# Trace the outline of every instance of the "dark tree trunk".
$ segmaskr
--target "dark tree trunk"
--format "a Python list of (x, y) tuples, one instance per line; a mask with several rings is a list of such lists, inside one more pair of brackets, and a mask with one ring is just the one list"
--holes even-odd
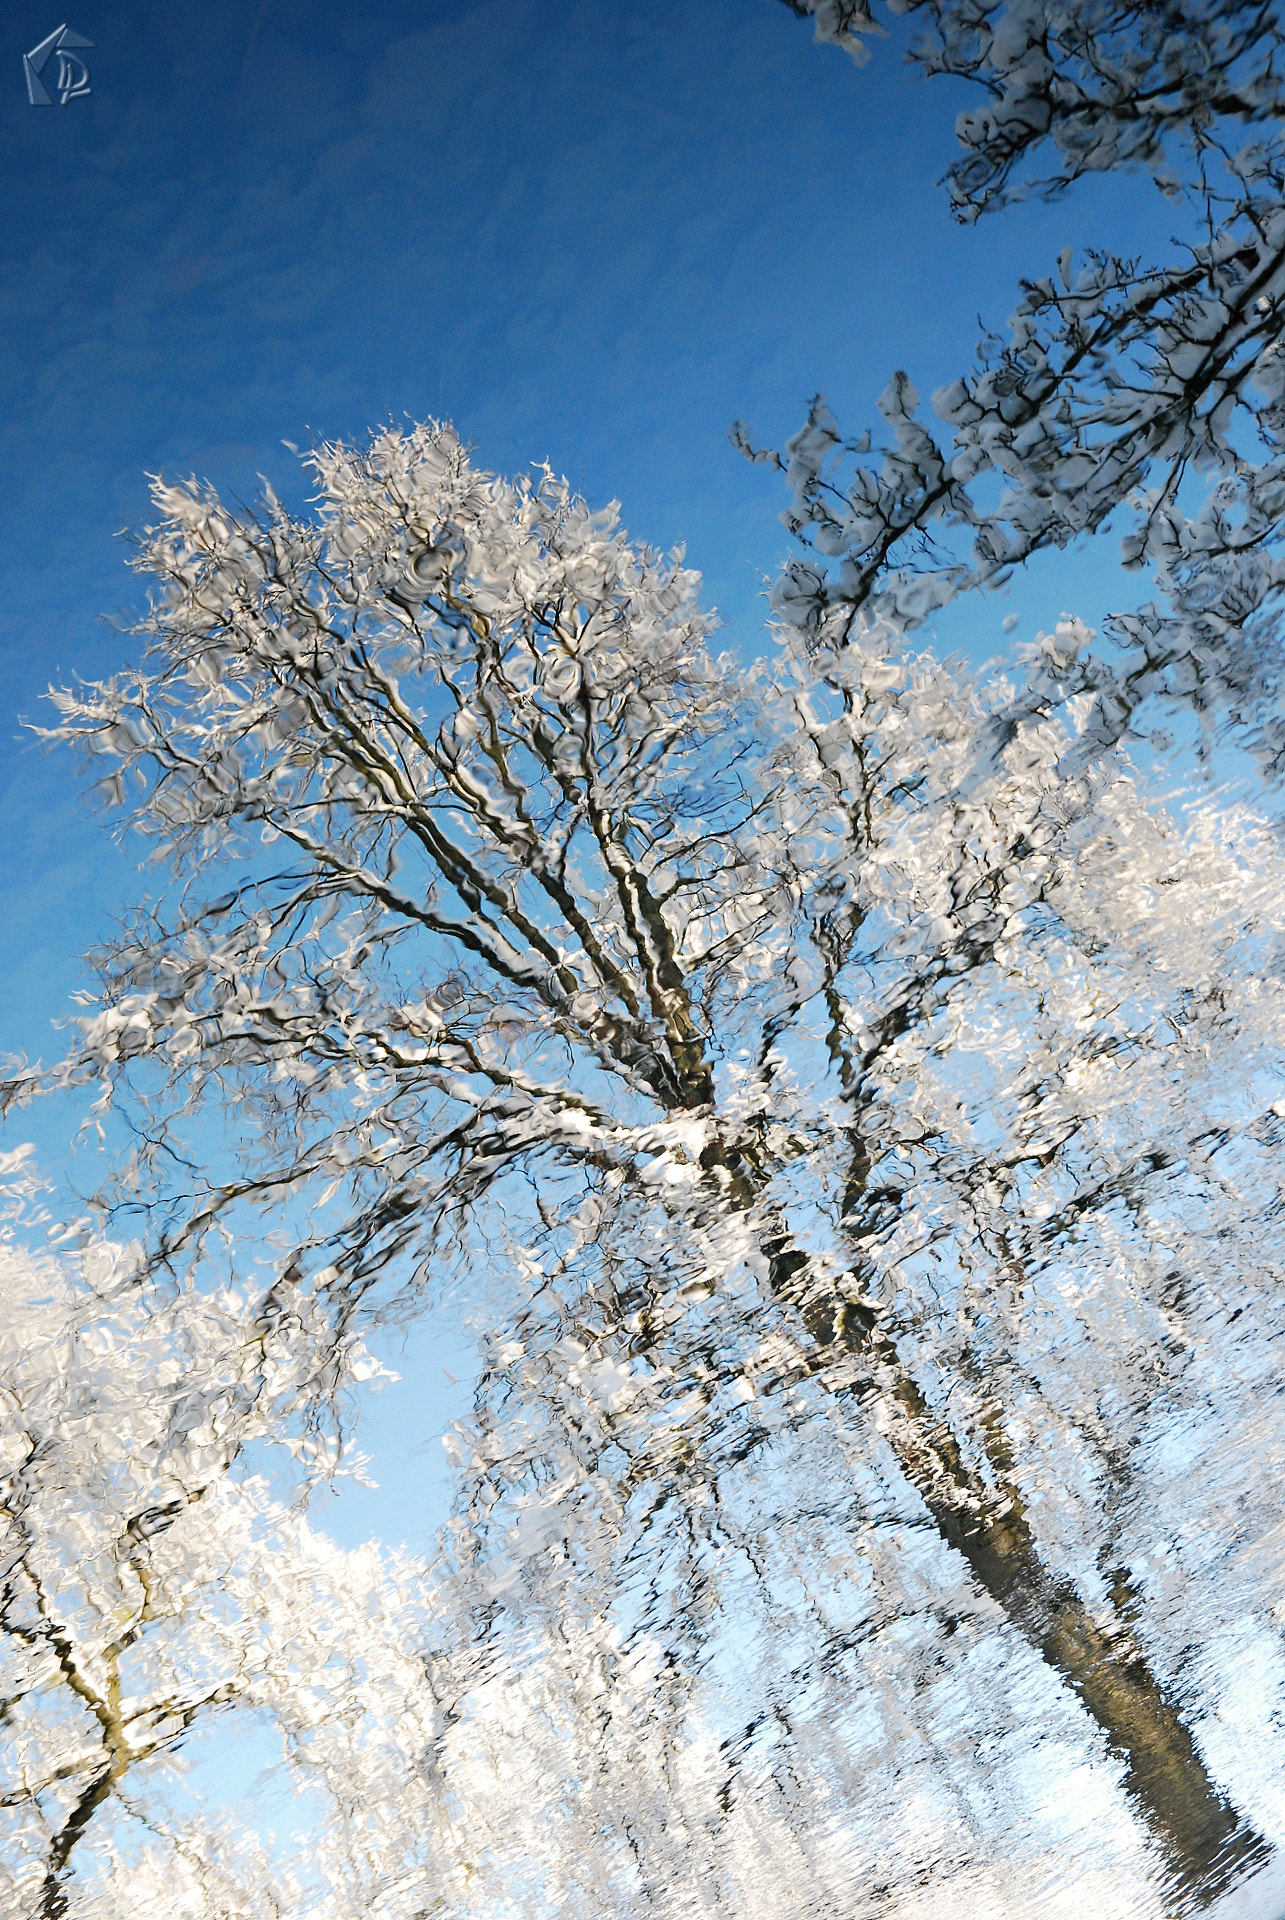
[(1175, 1888), (1187, 1911), (1205, 1907), (1268, 1860), (1273, 1849), (1236, 1811), (1210, 1776), (1188, 1730), (1157, 1679), (1126, 1621), (1099, 1625), (1072, 1582), (1051, 1573), (1042, 1559), (1019, 1497), (1011, 1486), (998, 1495), (969, 1470), (951, 1433), (934, 1420), (915, 1383), (902, 1373), (892, 1390), (900, 1413), (889, 1436), (900, 1466), (926, 1505), (942, 1538), (964, 1557), (977, 1584), (1002, 1608), (1007, 1619), (1077, 1695), (1126, 1766), (1124, 1786), (1142, 1818), (1164, 1848)]
[(1165, 1852), (1180, 1913), (1203, 1909), (1266, 1862), (1274, 1849), (1237, 1812), (1213, 1781), (1194, 1742), (1122, 1615), (1110, 1626), (1099, 1625), (1073, 1583), (1050, 1572), (1041, 1557), (1018, 1490), (1006, 1474), (994, 1440), (987, 1450), (1000, 1487), (992, 1489), (969, 1464), (951, 1430), (935, 1416), (874, 1313), (850, 1302), (818, 1298), (808, 1283), (808, 1258), (782, 1235), (764, 1243), (773, 1291), (797, 1301), (823, 1367), (839, 1347), (869, 1362), (864, 1391), (873, 1390), (893, 1415), (886, 1434), (902, 1472), (923, 1501), (943, 1541), (964, 1558), (977, 1585), (995, 1601), (1009, 1621), (1077, 1696), (1126, 1766), (1124, 1785), (1138, 1813)]

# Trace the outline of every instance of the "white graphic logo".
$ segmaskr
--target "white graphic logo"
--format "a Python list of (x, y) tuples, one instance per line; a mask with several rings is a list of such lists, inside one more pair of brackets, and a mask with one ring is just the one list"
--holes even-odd
[(63, 24), (24, 57), (24, 67), (30, 104), (34, 106), (51, 106), (54, 102), (39, 77), (52, 55), (57, 54), (58, 61), (55, 88), (62, 106), (70, 99), (89, 95), (91, 91), (89, 74), (84, 62), (67, 49), (93, 49), (94, 44)]

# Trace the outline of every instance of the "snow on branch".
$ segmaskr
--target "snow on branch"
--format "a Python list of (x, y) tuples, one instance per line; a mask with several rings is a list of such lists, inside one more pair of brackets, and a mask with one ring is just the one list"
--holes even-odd
[[(1159, 0), (897, 0), (889, 0), (890, 14), (926, 17), (928, 26), (907, 55), (927, 77), (946, 75), (972, 83), (983, 94), (983, 104), (960, 112), (954, 129), (963, 152), (946, 174), (955, 215), (966, 222), (1028, 194), (1061, 195), (1083, 175), (1146, 166), (1172, 191), (1176, 148), (1198, 146), (1222, 126), (1269, 125), (1282, 106), (1281, 27), (1273, 0)], [(817, 40), (842, 46), (861, 64), (870, 56), (865, 37), (884, 30), (858, 0), (783, 0), (796, 14), (815, 17)], [(1043, 165), (1045, 148), (1052, 148), (1053, 172), (1031, 172)]]

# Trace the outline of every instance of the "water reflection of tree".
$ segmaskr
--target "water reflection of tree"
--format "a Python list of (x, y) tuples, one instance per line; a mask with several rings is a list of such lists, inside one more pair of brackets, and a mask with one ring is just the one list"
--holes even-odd
[[(1091, 258), (1025, 288), (1011, 336), (937, 399), (939, 438), (901, 375), (883, 401), (892, 442), (874, 466), (817, 402), (784, 456), (793, 528), (811, 547), (777, 582), (780, 670), (747, 674), (710, 655), (692, 575), (631, 545), (548, 474), (512, 487), (477, 471), (446, 427), (317, 450), (318, 522), (163, 485), (137, 563), (161, 588), (141, 669), (59, 697), (62, 735), (107, 758), (109, 797), (142, 783), (135, 821), (176, 883), (98, 955), (100, 993), (63, 1065), (9, 1089), (98, 1084), (134, 1127), (112, 1217), (144, 1224), (150, 1286), (216, 1270), (274, 1209), (291, 1236), (253, 1316), (254, 1384), (222, 1412), (324, 1452), (364, 1326), (429, 1302), (446, 1276), (472, 1275), (492, 1317), (488, 1366), (461, 1450), (465, 1499), (429, 1677), (438, 1779), (465, 1849), (507, 1885), (539, 1849), (539, 1806), (562, 1808), (582, 1861), (559, 1898), (664, 1900), (703, 1872), (746, 1875), (746, 1807), (775, 1844), (754, 1872), (835, 1898), (825, 1850), (886, 1737), (926, 1745), (967, 1801), (960, 1728), (979, 1712), (996, 1742), (1021, 1721), (1020, 1685), (1109, 1754), (1180, 1906), (1204, 1903), (1263, 1858), (1267, 1846), (1220, 1785), (1136, 1544), (1157, 1409), (1183, 1409), (1240, 1316), (1270, 1343), (1270, 1308), (1242, 1289), (1247, 1230), (1278, 1206), (1265, 1166), (1277, 1142), (1279, 861), (1269, 828), (1247, 808), (1163, 809), (1156, 769), (1193, 709), (1275, 771), (1281, 184), (1274, 152), (1220, 148), (1219, 119), (1263, 116), (1276, 98), (1266, 14), (1055, 7), (939, 9), (937, 65), (981, 79), (998, 104), (966, 124), (956, 200), (968, 216), (1000, 204), (1050, 133), (1063, 187), (1103, 158), (1166, 167), (1165, 140), (1191, 134), (1206, 235), (1171, 267)], [(948, 599), (1130, 511), (1129, 561), (1155, 568), (1159, 601), (1113, 622), (1114, 653), (1067, 616), (1002, 677), (980, 680), (909, 647), (906, 630)], [(492, 1706), (505, 1684), (521, 1699), (526, 1796), (504, 1838), (467, 1739), (514, 1761)], [(54, 1828), (43, 1899), (60, 1912), (66, 1866), (123, 1765), (75, 1827)], [(922, 1873), (969, 1872), (970, 1848), (935, 1829)], [(803, 7), (842, 40), (866, 18), (844, 5)], [(744, 1718), (713, 1738), (704, 1701), (718, 1691)], [(216, 1170), (202, 1115), (231, 1121), (231, 1150)], [(1191, 513), (1193, 472), (1219, 481)], [(1003, 474), (1000, 505), (974, 483)]]
[[(1219, 1792), (1150, 1658), (1127, 1572), (1086, 1583), (1043, 1540), (1019, 1477), (1010, 1392), (1037, 1406), (1045, 1389), (1020, 1347), (1048, 1266), (1072, 1240), (1089, 1277), (1122, 1205), (1145, 1246), (1145, 1196), (1206, 1112), (1205, 1046), (1272, 1049), (1275, 1001), (1249, 998), (1238, 939), (1266, 924), (1266, 868), (1243, 883), (1219, 844), (1193, 845), (1148, 804), (1121, 750), (1075, 727), (1087, 633), (1067, 624), (1034, 655), (1024, 686), (977, 686), (871, 625), (836, 654), (807, 636), (779, 688), (708, 657), (690, 578), (633, 549), (553, 482), (512, 489), (478, 476), (448, 430), (319, 453), (324, 529), (230, 516), (212, 497), (168, 489), (140, 562), (167, 585), (144, 670), (61, 700), (65, 731), (146, 779), (138, 824), (179, 867), (176, 901), (140, 916), (100, 958), (102, 997), (54, 1080), (137, 1089), (137, 1150), (116, 1213), (145, 1208), (157, 1277), (212, 1251), (211, 1230), (261, 1203), (339, 1186), (350, 1198), (338, 1227), (314, 1226), (287, 1255), (260, 1309), (266, 1338), (308, 1316), (314, 1409), (333, 1398), (354, 1331), (462, 1256), (526, 1277), (497, 1296), (496, 1357), (479, 1402), (473, 1574), (492, 1636), (503, 1616), (509, 1525), (522, 1547), (506, 1578), (528, 1594), (548, 1551), (569, 1556), (570, 1580), (624, 1593), (680, 1545), (695, 1569), (717, 1525), (720, 1477), (834, 1396), (887, 1447), (940, 1536), (1016, 1630), (1067, 1683), (1125, 1762), (1125, 1785), (1183, 1882), (1210, 1891), (1263, 1850)], [(1127, 1497), (1129, 1417), (1155, 1346), (1149, 1253), (1119, 1292), (1145, 1343), (1126, 1357), (1110, 1324), (1090, 1344), (1120, 1376), (1120, 1410), (1108, 1421), (1073, 1406), (1106, 1468), (1095, 1503)], [(221, 1181), (197, 1175), (183, 1126), (212, 1099), (234, 1104), (238, 1152)], [(659, 1642), (678, 1693), (705, 1659), (696, 1573)], [(927, 1258), (947, 1280), (935, 1297), (903, 1276)], [(235, 885), (209, 901), (204, 875), (214, 854)], [(290, 850), (271, 868), (259, 843)]]

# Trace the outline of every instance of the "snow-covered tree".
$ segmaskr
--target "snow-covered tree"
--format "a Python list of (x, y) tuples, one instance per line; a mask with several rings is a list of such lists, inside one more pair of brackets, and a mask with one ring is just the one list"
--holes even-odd
[[(318, 513), (228, 508), (208, 487), (159, 483), (135, 565), (155, 586), (137, 666), (57, 695), (57, 739), (83, 748), (168, 882), (103, 948), (66, 1057), (9, 1077), (5, 1101), (92, 1088), (91, 1123), (126, 1140), (100, 1228), (137, 1251), (58, 1279), (25, 1310), (14, 1379), (8, 1611), (25, 1768), (11, 1797), (33, 1912), (62, 1913), (75, 1857), (109, 1860), (102, 1899), (153, 1900), (113, 1836), (139, 1770), (164, 1767), (190, 1720), (270, 1709), (330, 1799), (316, 1885), (281, 1881), (279, 1912), (576, 1911), (905, 1912), (942, 1878), (996, 1912), (987, 1795), (1014, 1808), (1012, 1845), (1070, 1914), (1128, 1873), (1186, 1912), (1260, 1865), (1282, 1826), (1270, 1755), (1285, 1712), (1270, 1494), (1279, 1453), (1280, 1209), (1285, 874), (1270, 811), (1278, 761), (1278, 345), (1285, 218), (1277, 153), (1226, 136), (1275, 112), (1277, 34), (1267, 8), (932, 5), (924, 65), (981, 82), (992, 105), (963, 119), (952, 193), (964, 217), (1111, 165), (1146, 165), (1175, 193), (1187, 167), (1209, 221), (1178, 262), (1153, 269), (1094, 255), (1024, 287), (1011, 335), (935, 401), (948, 435), (933, 437), (902, 374), (882, 403), (894, 441), (874, 467), (817, 403), (785, 454), (790, 526), (809, 546), (774, 589), (778, 659), (753, 671), (713, 654), (694, 574), (631, 541), (548, 472), (497, 480), (438, 422), (312, 452)], [(284, 1441), (314, 1473), (340, 1461), (347, 1392), (373, 1324), (431, 1308), (445, 1287), (469, 1289), (485, 1355), (473, 1417), (457, 1433), (460, 1511), (434, 1571), (331, 1558), (247, 1476), (250, 1442)], [(1067, 613), (1003, 669), (977, 675), (907, 639), (937, 607), (1128, 515), (1127, 562), (1153, 569), (1159, 600), (1095, 633)], [(191, 1880), (192, 1913), (224, 1912), (280, 1862), (148, 1814), (170, 1854), (213, 1863)], [(1193, 710), (1249, 748), (1269, 778), (1257, 800), (1179, 787)], [(804, 0), (821, 36), (861, 51), (877, 21), (845, 0)], [(373, 1669), (341, 1663), (342, 1615), (369, 1606), (381, 1622)]]
[[(964, 154), (949, 175), (955, 210), (965, 219), (1007, 204), (1051, 142), (1057, 169), (1028, 190), (1064, 194), (1084, 174), (1148, 165), (1168, 197), (1191, 208), (1188, 236), (1172, 259), (1153, 262), (1067, 246), (1043, 274), (1024, 280), (1006, 335), (987, 335), (973, 366), (931, 396), (940, 430), (923, 421), (913, 380), (898, 371), (879, 403), (890, 437), (872, 464), (870, 433), (846, 440), (821, 396), (783, 454), (753, 449), (744, 424), (732, 430), (742, 450), (785, 471), (792, 501), (783, 519), (810, 551), (785, 569), (773, 593), (780, 616), (814, 627), (831, 608), (916, 624), (967, 589), (1000, 586), (1026, 559), (1115, 527), (1125, 568), (1151, 571), (1159, 598), (1111, 617), (1114, 656), (1097, 681), (1099, 724), (1122, 732), (1165, 703), (1195, 704), (1273, 771), (1283, 750), (1279, 710), (1282, 465), (1281, 313), (1285, 294), (1285, 197), (1280, 139), (1282, 35), (1275, 6), (1109, 5), (1093, 0), (963, 0), (922, 6), (898, 0), (894, 12), (928, 13), (932, 27), (911, 53), (928, 74), (955, 74), (979, 85), (990, 104), (956, 123)], [(859, 8), (811, 3), (820, 35), (856, 46), (873, 24)]]
[[(370, 1889), (399, 1879), (372, 1825), (395, 1807), (399, 1824), (392, 1845), (405, 1851), (417, 1763), (432, 1731), (434, 1708), (416, 1645), (424, 1637), (423, 1590), (415, 1591), (404, 1559), (341, 1553), (271, 1498), (262, 1479), (227, 1472), (245, 1446), (274, 1432), (265, 1412), (292, 1399), (291, 1338), (234, 1290), (184, 1293), (162, 1304), (133, 1282), (139, 1250), (101, 1243), (87, 1226), (36, 1256), (23, 1246), (42, 1225), (31, 1172), (20, 1152), (5, 1157), (10, 1215), (0, 1247), (0, 1392), (4, 1407), (0, 1482), (0, 1682), (6, 1755), (0, 1801), (0, 1879), (6, 1912), (54, 1920), (71, 1910), (195, 1915), (364, 1911)], [(221, 1728), (233, 1741), (244, 1724), (270, 1727), (315, 1788), (322, 1812), (310, 1872), (172, 1802), (183, 1742)], [(354, 1805), (370, 1837), (341, 1831)], [(421, 1792), (418, 1819), (431, 1824), (431, 1809)]]
[[(891, 16), (927, 17), (928, 27), (910, 46), (908, 58), (928, 77), (947, 75), (970, 82), (985, 96), (985, 106), (958, 114), (955, 129), (962, 152), (948, 171), (953, 208), (967, 222), (1023, 193), (1060, 194), (1085, 175), (1125, 166), (1153, 168), (1166, 189), (1172, 189), (1172, 147), (1232, 126), (1271, 122), (1281, 106), (1280, 27), (1276, 7), (1254, 0), (1217, 5), (1208, 0), (887, 0)], [(862, 0), (783, 0), (796, 14), (814, 19), (817, 40), (841, 46), (861, 64), (870, 57), (865, 38), (886, 31)], [(1022, 177), (1028, 165), (1042, 166), (1045, 143), (1053, 148), (1053, 172), (1031, 180)]]
[[(207, 489), (163, 486), (138, 565), (159, 580), (143, 664), (107, 683), (59, 694), (61, 735), (108, 759), (111, 794), (143, 782), (132, 820), (176, 879), (98, 958), (102, 990), (64, 1061), (9, 1088), (95, 1085), (98, 1125), (119, 1104), (135, 1128), (112, 1219), (141, 1218), (146, 1293), (203, 1298), (258, 1209), (273, 1214), (281, 1251), (245, 1311), (291, 1354), (275, 1428), (313, 1443), (365, 1326), (467, 1270), (493, 1323), (458, 1570), (493, 1641), (543, 1618), (548, 1645), (585, 1609), (656, 1650), (674, 1740), (718, 1630), (697, 1566), (721, 1534), (742, 1466), (791, 1449), (802, 1463), (841, 1417), (852, 1477), (828, 1517), (860, 1557), (862, 1479), (891, 1472), (976, 1590), (1067, 1687), (1123, 1763), (1125, 1789), (1182, 1880), (1207, 1890), (1261, 1858), (1262, 1842), (1226, 1799), (1184, 1717), (1180, 1674), (1151, 1649), (1142, 1577), (1106, 1516), (1127, 1508), (1161, 1340), (1179, 1348), (1228, 1284), (1184, 1254), (1178, 1223), (1222, 1194), (1210, 1129), (1234, 1058), (1236, 1148), (1274, 1138), (1281, 1014), (1260, 957), (1277, 935), (1278, 867), (1267, 828), (1215, 812), (1187, 831), (1160, 811), (1084, 689), (1091, 635), (1070, 618), (1033, 648), (1019, 679), (975, 682), (875, 625), (783, 630), (782, 671), (745, 674), (709, 654), (690, 575), (629, 543), (547, 474), (513, 485), (480, 473), (447, 427), (318, 450), (319, 520), (229, 512)], [(1071, 1271), (1090, 1308), (1045, 1352)], [(1046, 1528), (1028, 1482), (1067, 1485)], [(806, 1763), (830, 1794), (845, 1777), (834, 1756)], [(650, 1567), (660, 1586), (635, 1615), (629, 1596)], [(653, 1900), (667, 1879), (648, 1855), (638, 1869)], [(220, 1161), (211, 1110), (234, 1129)]]

